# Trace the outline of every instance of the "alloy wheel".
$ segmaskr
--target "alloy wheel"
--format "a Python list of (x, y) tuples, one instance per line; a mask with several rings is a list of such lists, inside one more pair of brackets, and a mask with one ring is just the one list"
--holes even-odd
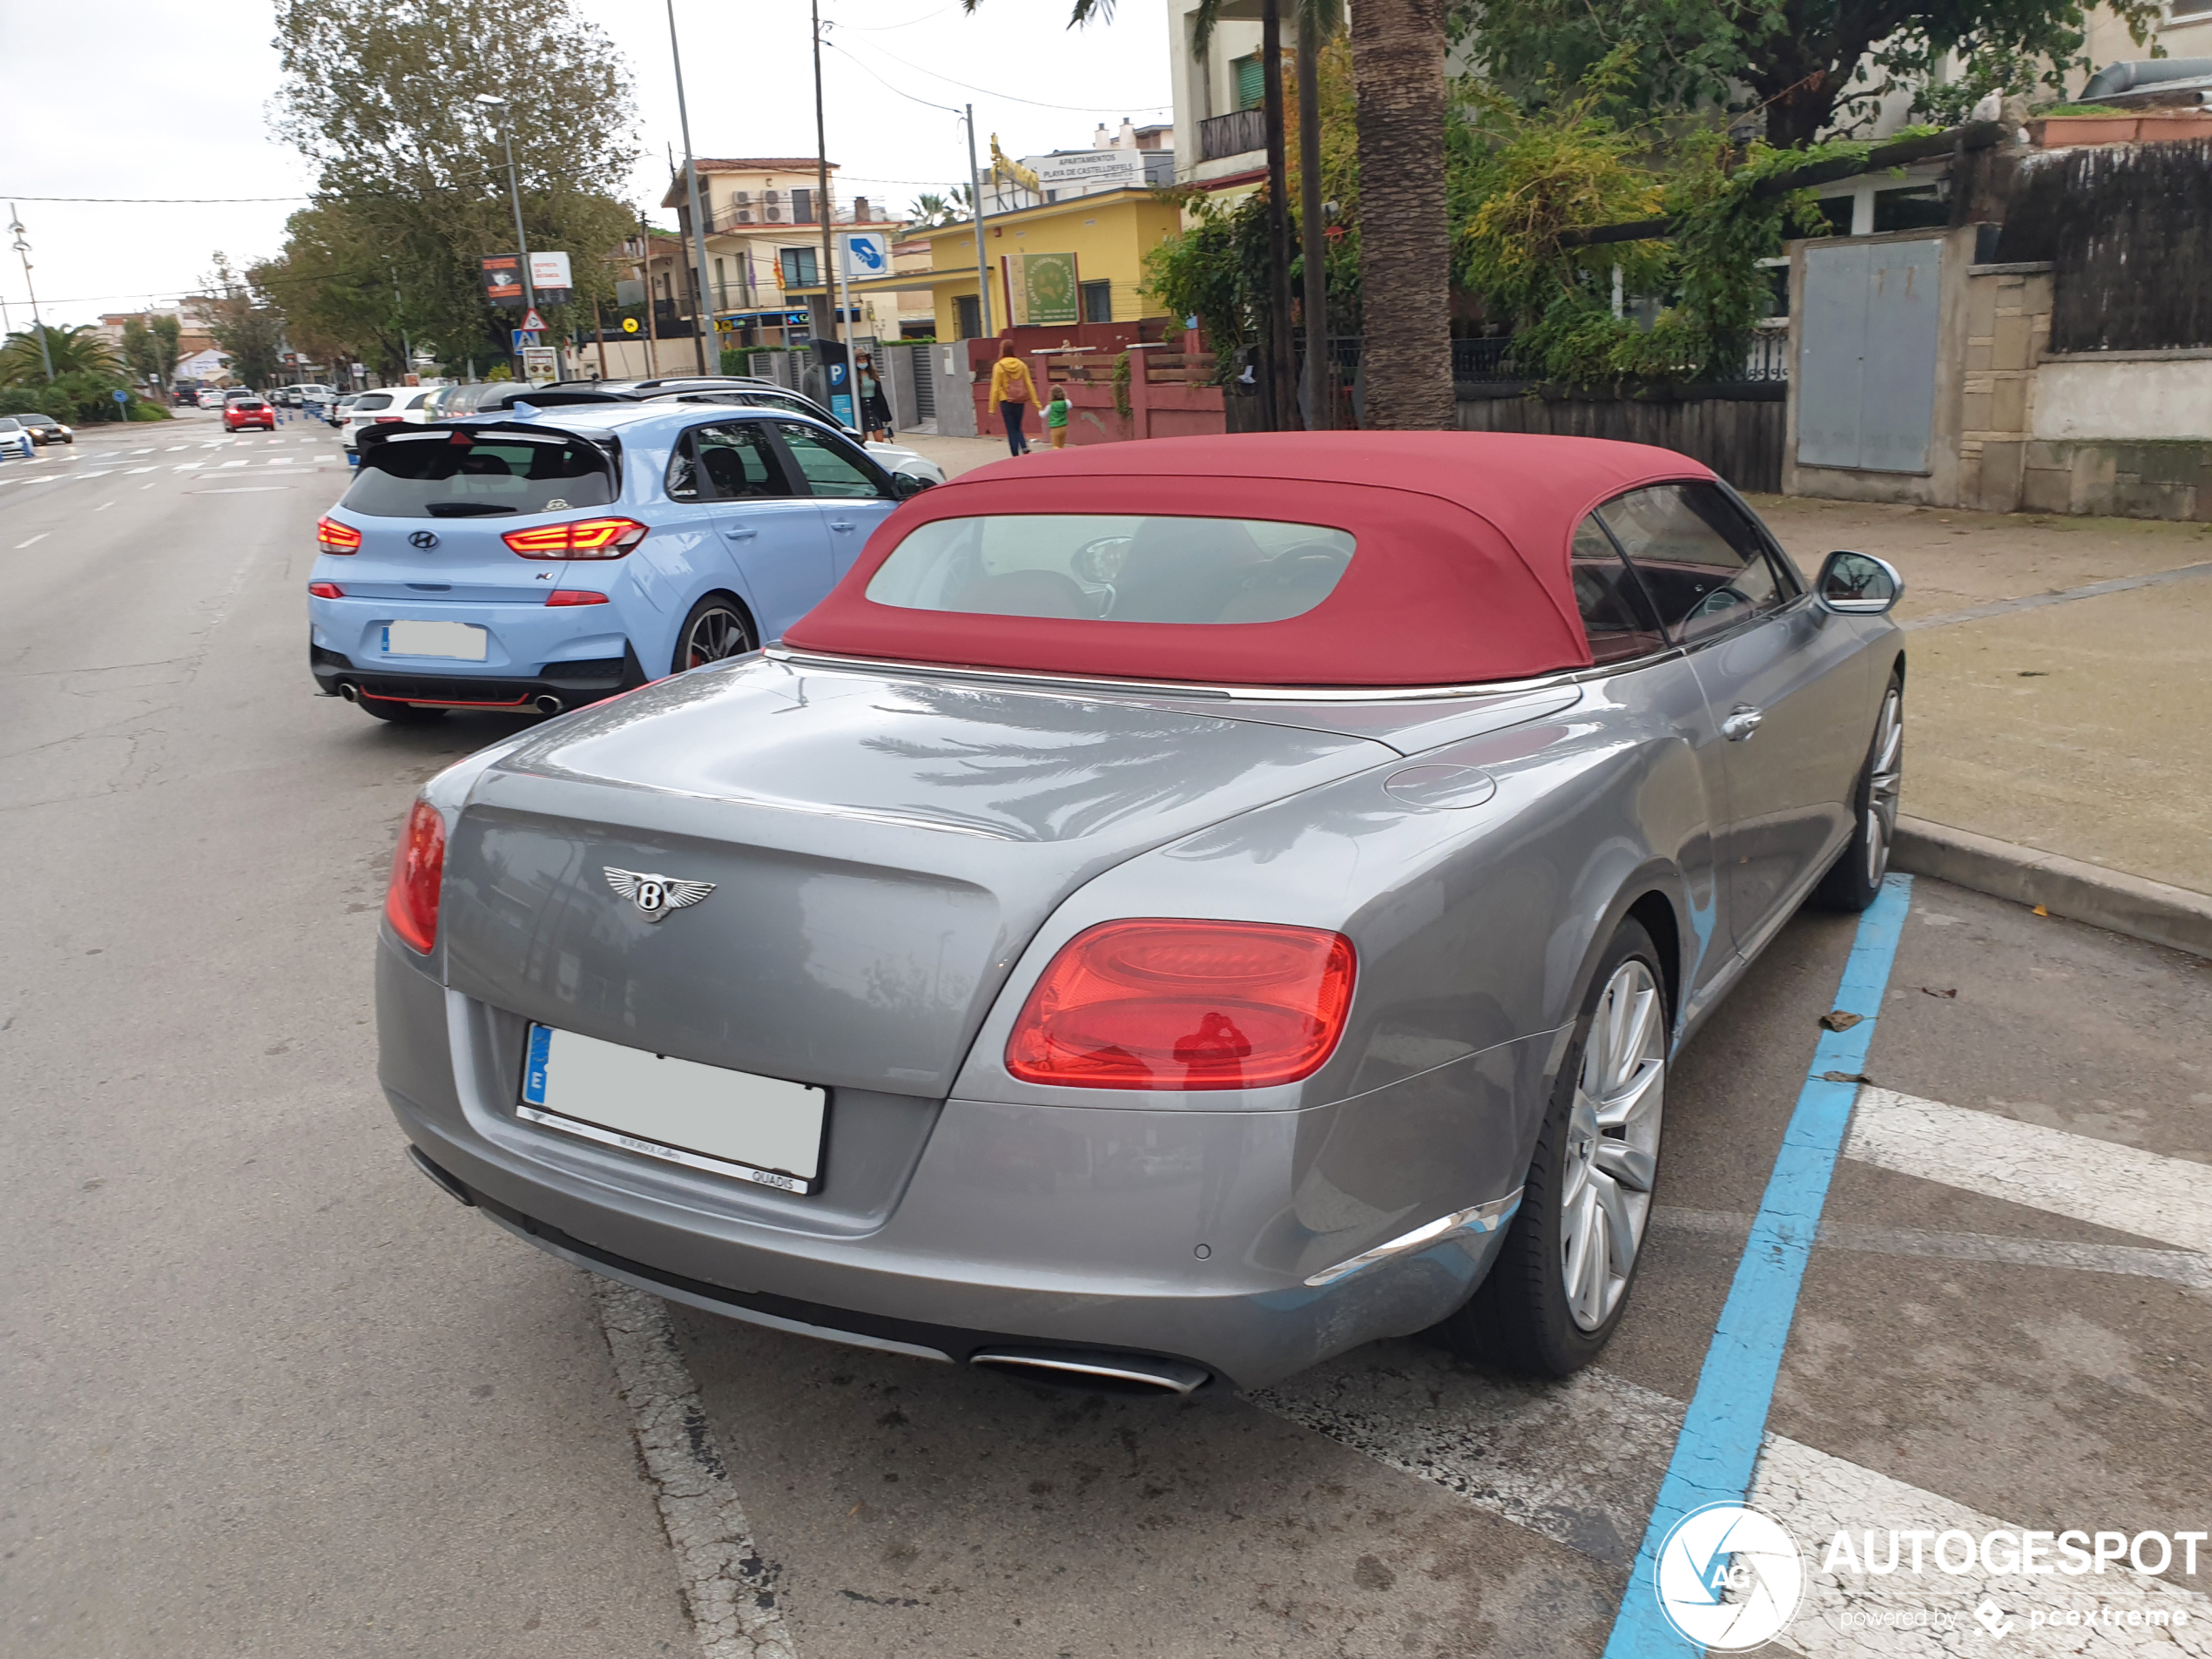
[(1581, 1330), (1596, 1331), (1611, 1316), (1627, 1289), (1649, 1218), (1663, 1106), (1666, 1024), (1663, 1000), (1649, 966), (1633, 958), (1615, 969), (1594, 1010), (1569, 1116), (1562, 1187), (1561, 1269), (1569, 1312)]
[(1898, 812), (1902, 772), (1902, 689), (1892, 684), (1885, 698), (1871, 759), (1865, 811), (1866, 871), (1869, 886), (1878, 886), (1885, 875)]
[(715, 606), (697, 616), (688, 631), (684, 645), (684, 664), (686, 670), (738, 655), (752, 648), (742, 618), (727, 607)]

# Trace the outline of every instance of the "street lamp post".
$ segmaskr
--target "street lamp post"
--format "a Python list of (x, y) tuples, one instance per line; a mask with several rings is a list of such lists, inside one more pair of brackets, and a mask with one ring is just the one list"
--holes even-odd
[(685, 172), (697, 294), (694, 310), (695, 356), (700, 374), (708, 373), (705, 337), (711, 325), (711, 312), (717, 308), (708, 287), (705, 245), (706, 229), (688, 124), (688, 113), (672, 0), (668, 0), (667, 13), (679, 110), (679, 122), (685, 144)]
[(519, 195), (518, 178), (512, 152), (510, 111), (508, 99), (498, 95), (481, 94), (473, 100), (482, 108), (498, 111), (510, 188), (510, 199), (517, 236), (520, 270), (527, 312), (536, 312), (536, 302), (530, 267), (530, 260)]
[(50, 384), (55, 380), (49, 344), (39, 312), (31, 276), (32, 266), (28, 257), (30, 247), (17, 208), (11, 202), (10, 230), (14, 236), (13, 249), (17, 252), (22, 262), (33, 317), (34, 333), (38, 341), (45, 375)]

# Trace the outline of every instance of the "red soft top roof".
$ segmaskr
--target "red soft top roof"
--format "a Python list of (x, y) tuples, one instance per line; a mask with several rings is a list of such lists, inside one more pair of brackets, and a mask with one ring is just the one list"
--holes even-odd
[[(1433, 685), (1514, 679), (1588, 665), (1592, 659), (1573, 594), (1568, 556), (1575, 524), (1599, 502), (1642, 482), (1713, 478), (1703, 465), (1669, 449), (1608, 441), (1513, 434), (1369, 432), (1229, 435), (1118, 443), (1000, 461), (911, 499), (882, 523), (838, 586), (785, 636), (791, 647), (839, 655), (1111, 678), (1287, 686)], [(883, 605), (866, 598), (867, 583), (900, 541), (923, 523), (979, 516), (1072, 513), (1184, 515), (1314, 523), (1352, 532), (1358, 549), (1330, 596), (1302, 616), (1265, 623), (1163, 624), (931, 611)]]

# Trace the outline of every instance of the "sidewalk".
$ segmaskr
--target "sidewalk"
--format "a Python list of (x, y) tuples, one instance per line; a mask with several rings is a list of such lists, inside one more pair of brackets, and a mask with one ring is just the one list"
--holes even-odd
[(1851, 547), (1891, 560), (1909, 584), (1897, 617), (1911, 631), (1905, 812), (1912, 817), (2202, 894), (2212, 894), (2212, 836), (2205, 830), (2204, 786), (2212, 765), (2212, 567), (2141, 586), (1961, 618), (1957, 614), (2108, 582), (2212, 566), (2212, 526), (2151, 521), (2014, 516), (1764, 496), (1754, 503), (1809, 577), (1831, 549)]

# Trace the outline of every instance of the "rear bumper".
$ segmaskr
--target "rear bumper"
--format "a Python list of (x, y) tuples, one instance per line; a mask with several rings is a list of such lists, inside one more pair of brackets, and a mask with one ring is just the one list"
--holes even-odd
[[(1004, 1349), (1184, 1362), (1230, 1387), (1259, 1387), (1367, 1341), (1425, 1329), (1461, 1304), (1489, 1269), (1504, 1233), (1463, 1233), (1320, 1287), (1309, 1276), (1456, 1207), (1438, 1195), (1379, 1210), (1323, 1177), (1373, 1162), (1374, 1145), (1344, 1157), (1343, 1140), (1372, 1136), (1376, 1124), (1339, 1106), (1266, 1113), (1022, 1107), (839, 1093), (833, 1101), (822, 1194), (807, 1199), (716, 1181), (540, 1129), (516, 1117), (499, 1016), (446, 989), (388, 940), (378, 952), (379, 1069), (388, 1100), (412, 1144), (500, 1224), (579, 1264), (709, 1311), (825, 1338), (965, 1364)], [(1457, 1193), (1459, 1205), (1499, 1195)]]
[(310, 644), (310, 668), (321, 695), (341, 696), (348, 685), (359, 697), (456, 708), (531, 711), (543, 696), (558, 697), (564, 707), (580, 706), (644, 684), (646, 678), (632, 650), (617, 658), (545, 664), (529, 675), (475, 676), (395, 671), (381, 665), (359, 666), (342, 653)]

